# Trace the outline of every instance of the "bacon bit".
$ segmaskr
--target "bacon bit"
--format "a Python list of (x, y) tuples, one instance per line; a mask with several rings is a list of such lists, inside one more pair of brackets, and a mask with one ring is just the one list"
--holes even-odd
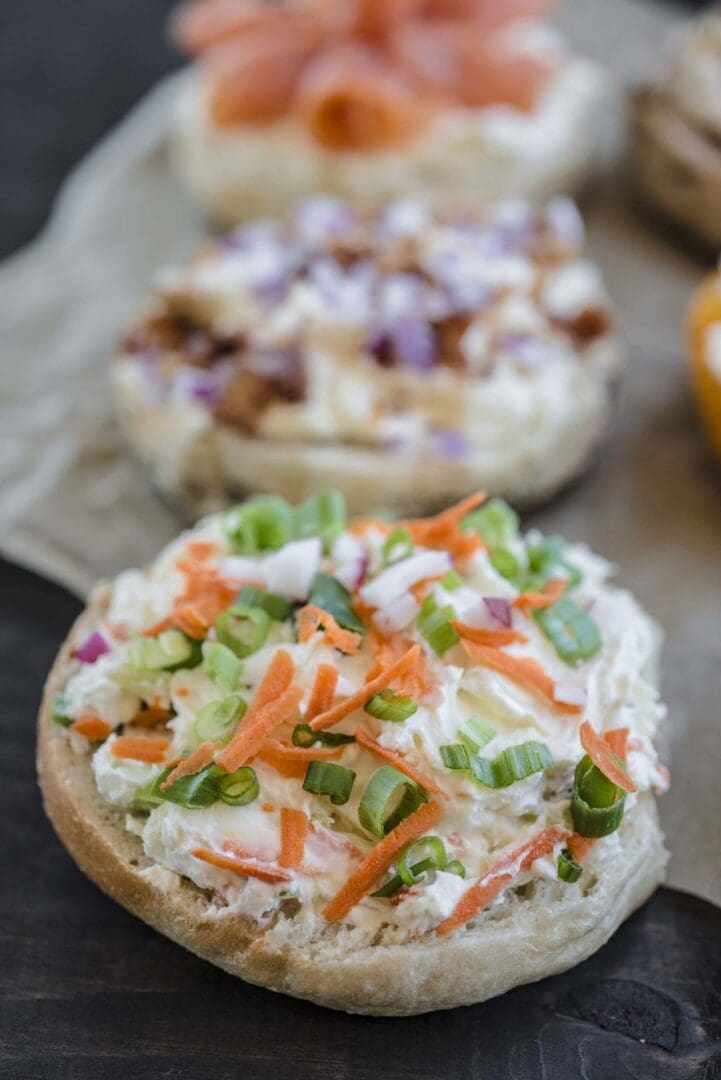
[(222, 854), (202, 848), (195, 848), (190, 851), (192, 856), (215, 867), (258, 879), (265, 882), (273, 884), (292, 880), (292, 875), (282, 870), (260, 865), (249, 860)]
[(638, 785), (632, 780), (624, 767), (618, 764), (608, 743), (596, 733), (589, 721), (583, 721), (580, 730), (580, 736), (581, 744), (595, 766), (613, 783), (629, 794), (638, 791)]
[(308, 816), (302, 811), (290, 808), (283, 807), (280, 812), (281, 836), (281, 844), (278, 862), (281, 867), (296, 869), (301, 865), (304, 856), (306, 836), (308, 829)]
[(298, 686), (291, 686), (277, 699), (265, 705), (254, 714), (251, 721), (242, 721), (231, 741), (218, 756), (216, 760), (218, 765), (229, 773), (235, 771), (258, 754), (275, 728), (297, 715), (298, 706), (303, 696), (303, 689)]
[(324, 632), (324, 640), (330, 645), (349, 655), (355, 655), (359, 651), (363, 635), (341, 628), (330, 613), (315, 605), (309, 604), (299, 610), (297, 615), (298, 625), (298, 636), (301, 643), (307, 641), (322, 625)]
[(541, 592), (522, 592), (512, 603), (511, 607), (527, 612), (543, 609), (548, 607), (555, 603), (566, 590), (567, 584), (563, 579), (552, 578), (546, 582)]
[(414, 645), (394, 664), (374, 678), (366, 681), (360, 689), (325, 712), (314, 718), (310, 723), (310, 727), (314, 730), (322, 730), (335, 724), (366, 703), (373, 695), (381, 690), (386, 689), (396, 680), (404, 677), (411, 668), (417, 663), (420, 652), (420, 646)]
[(525, 690), (541, 694), (556, 709), (562, 712), (577, 714), (582, 711), (582, 706), (556, 701), (554, 697), (555, 682), (534, 659), (511, 656), (498, 649), (479, 645), (463, 640), (463, 646), (473, 663), (492, 669), (520, 686)]
[(220, 745), (219, 741), (208, 741), (201, 744), (187, 757), (180, 760), (160, 786), (160, 790), (164, 790), (177, 781), (188, 776), (194, 775), (206, 768), (213, 760), (215, 752)]
[(111, 752), (115, 757), (151, 763), (160, 763), (164, 761), (166, 752), (171, 740), (163, 738), (119, 736), (112, 743)]
[(339, 675), (339, 669), (331, 664), (319, 664), (316, 670), (314, 682), (306, 709), (305, 716), (306, 722), (331, 708), (334, 701)]
[(518, 631), (509, 630), (481, 629), (473, 627), (458, 620), (452, 620), (452, 625), (461, 638), (477, 644), (496, 648), (513, 644), (525, 644), (528, 640), (527, 636)]
[[(628, 740), (629, 729), (625, 727), (605, 731), (603, 738), (608, 745), (612, 753), (616, 754), (622, 761), (626, 761), (627, 746), (637, 740)], [(574, 832), (569, 838), (567, 846), (573, 860), (580, 864), (597, 842), (595, 838), (584, 837)]]
[(113, 729), (107, 722), (99, 717), (90, 715), (78, 718), (71, 726), (70, 730), (82, 735), (91, 741), (98, 741), (105, 740), (111, 733)]
[(279, 740), (268, 740), (257, 754), (259, 759), (272, 767), (279, 773), (287, 778), (304, 779), (308, 765), (312, 760), (327, 761), (336, 761), (342, 756), (343, 747), (327, 747), (305, 748), (284, 745)]
[(402, 849), (425, 833), (436, 823), (441, 813), (441, 805), (436, 802), (427, 802), (402, 821), (369, 852), (339, 891), (325, 906), (323, 914), (327, 920), (334, 921), (344, 918), (391, 866)]
[(157, 706), (149, 706), (138, 711), (131, 719), (130, 724), (137, 727), (143, 727), (147, 728), (166, 723), (173, 717), (174, 713), (170, 710)]
[(559, 828), (553, 827), (544, 830), (526, 843), (506, 854), (476, 883), (469, 888), (460, 898), (452, 914), (436, 927), (436, 933), (442, 936), (449, 934), (483, 911), (497, 896), (509, 886), (518, 875), (528, 869), (535, 860), (550, 853), (556, 845), (568, 836), (567, 832)]
[(460, 525), (461, 520), (474, 509), (483, 503), (486, 497), (484, 492), (477, 492), (434, 517), (407, 521), (401, 523), (410, 533), (415, 543), (426, 547), (447, 550), (457, 562), (462, 562), (484, 546), (477, 532), (464, 532)]
[(433, 781), (396, 751), (385, 747), (371, 737), (362, 728), (357, 728), (355, 733), (356, 743), (385, 760), (418, 784), (424, 789), (445, 799), (449, 798), (448, 794)]

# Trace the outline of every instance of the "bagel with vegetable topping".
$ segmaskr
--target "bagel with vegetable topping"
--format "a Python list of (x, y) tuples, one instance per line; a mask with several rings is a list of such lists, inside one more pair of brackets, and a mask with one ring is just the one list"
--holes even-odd
[(573, 203), (559, 198), (541, 209), (515, 199), (469, 213), (433, 213), (421, 202), (406, 199), (367, 216), (326, 195), (300, 204), (287, 219), (244, 226), (182, 267), (159, 274), (151, 301), (125, 336), (111, 369), (117, 413), (129, 443), (163, 492), (195, 518), (260, 488), (296, 501), (330, 486), (342, 490), (353, 513), (388, 504), (404, 513), (425, 513), (480, 486), (495, 494), (532, 504), (549, 497), (587, 468), (607, 430), (622, 359), (610, 303), (597, 268), (583, 256), (583, 223)]
[(39, 720), (38, 768), (47, 814), (76, 862), (106, 893), (179, 944), (249, 982), (350, 1012), (399, 1016), (477, 1002), (577, 964), (598, 949), (659, 883), (666, 860), (653, 794), (668, 786), (652, 742), (664, 712), (655, 687), (659, 632), (629, 594), (609, 583), (610, 566), (583, 546), (520, 531), (508, 505), (476, 495), (430, 519), (346, 521), (342, 500), (330, 493), (293, 508), (277, 498), (257, 498), (222, 515), (208, 517), (164, 550), (146, 571), (132, 570), (97, 588), (58, 656), (47, 683)]

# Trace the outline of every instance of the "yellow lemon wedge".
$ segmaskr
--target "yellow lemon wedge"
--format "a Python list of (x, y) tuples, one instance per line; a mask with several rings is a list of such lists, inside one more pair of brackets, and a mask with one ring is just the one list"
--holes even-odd
[(717, 457), (721, 460), (721, 270), (706, 278), (696, 292), (689, 308), (687, 325), (692, 384), (699, 410)]

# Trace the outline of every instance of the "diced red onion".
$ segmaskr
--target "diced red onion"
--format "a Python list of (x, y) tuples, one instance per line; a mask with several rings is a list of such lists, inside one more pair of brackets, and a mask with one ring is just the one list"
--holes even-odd
[(575, 203), (566, 196), (560, 196), (551, 200), (545, 207), (544, 216), (547, 224), (558, 238), (576, 248), (582, 248), (585, 241), (585, 231), (583, 219)]
[(360, 589), (360, 594), (363, 601), (371, 606), (379, 608), (394, 602), (407, 593), (414, 584), (426, 578), (443, 576), (453, 568), (451, 557), (446, 551), (427, 551), (413, 554), (389, 567), (376, 576), (373, 580)]
[(456, 429), (450, 429), (434, 432), (434, 439), (437, 451), (439, 455), (450, 460), (460, 460), (467, 456), (469, 449), (469, 444), (465, 435), (460, 431)]
[(263, 569), (266, 584), (269, 590), (301, 601), (307, 598), (313, 581), (320, 567), (322, 552), (322, 540), (318, 537), (311, 537), (306, 539), (291, 541), (278, 551), (268, 556), (264, 561)]
[(109, 652), (111, 647), (103, 635), (98, 631), (94, 631), (79, 649), (75, 651), (74, 656), (83, 663), (92, 664), (96, 662), (99, 657)]
[(333, 240), (338, 240), (355, 228), (357, 224), (356, 216), (348, 205), (335, 197), (325, 194), (316, 194), (305, 199), (298, 204), (293, 215), (293, 224), (295, 231), (301, 242), (311, 247), (322, 246)]
[(386, 635), (398, 632), (406, 627), (419, 611), (420, 606), (410, 591), (393, 602), (386, 605), (375, 611), (372, 617), (373, 623), (382, 634)]
[(556, 683), (554, 687), (553, 697), (556, 702), (572, 706), (586, 707), (587, 702), (587, 692), (585, 688), (569, 683)]
[(428, 206), (419, 199), (406, 198), (397, 200), (389, 205), (378, 224), (379, 236), (392, 239), (407, 236), (415, 236), (429, 225), (431, 218)]
[(500, 597), (484, 597), (483, 601), (489, 615), (493, 619), (505, 628), (510, 628), (512, 623), (512, 609), (507, 599)]
[(390, 329), (389, 336), (394, 356), (397, 362), (418, 372), (428, 371), (433, 365), (437, 357), (437, 344), (434, 332), (428, 323), (411, 318), (405, 318), (400, 320)]
[(364, 580), (369, 562), (369, 556), (363, 545), (353, 537), (347, 534), (342, 534), (333, 546), (332, 555), (335, 562), (334, 576), (351, 592), (356, 591)]
[(191, 400), (203, 405), (210, 407), (214, 406), (219, 400), (232, 373), (232, 366), (219, 364), (211, 370), (187, 366), (180, 367), (174, 374), (172, 382), (172, 398), (176, 400)]
[(544, 342), (525, 334), (506, 332), (495, 335), (494, 342), (495, 348), (523, 367), (534, 369), (541, 367), (548, 363), (551, 353), (549, 346)]

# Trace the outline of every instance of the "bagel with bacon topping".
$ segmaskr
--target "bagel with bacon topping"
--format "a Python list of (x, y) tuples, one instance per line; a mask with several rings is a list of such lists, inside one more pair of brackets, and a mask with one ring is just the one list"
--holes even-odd
[(654, 680), (660, 634), (629, 593), (609, 583), (610, 566), (581, 545), (520, 531), (508, 505), (476, 495), (430, 519), (346, 521), (342, 499), (330, 493), (296, 506), (262, 496), (203, 521), (164, 550), (146, 571), (132, 570), (97, 588), (50, 673), (39, 720), (38, 764), (46, 811), (78, 865), (110, 896), (181, 945), (246, 980), (338, 1009), (397, 1016), (476, 1002), (567, 968), (589, 956), (657, 886), (666, 858), (653, 795), (668, 786), (652, 742), (663, 713)]

